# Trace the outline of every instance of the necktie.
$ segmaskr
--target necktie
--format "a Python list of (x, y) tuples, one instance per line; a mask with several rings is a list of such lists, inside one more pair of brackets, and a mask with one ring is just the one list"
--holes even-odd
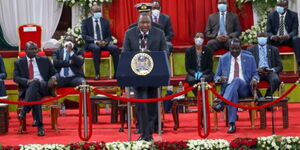
[(280, 20), (279, 31), (279, 35), (284, 35), (284, 17), (285, 16), (281, 15)]
[(221, 18), (219, 30), (220, 35), (226, 35), (225, 24), (225, 16), (224, 12), (221, 12)]
[(30, 80), (33, 79), (34, 75), (33, 66), (33, 61), (31, 58), (29, 61), (29, 69), (28, 67), (29, 71), (29, 78)]
[(146, 48), (147, 46), (147, 34), (143, 34), (141, 41), (141, 48)]
[(156, 16), (154, 16), (154, 22), (157, 23), (158, 23), (158, 17)]
[(263, 47), (260, 47), (259, 58), (259, 68), (266, 67), (267, 67), (265, 63), (265, 57), (266, 59), (265, 51)]
[(98, 19), (95, 19), (96, 26), (96, 30), (97, 40), (103, 40), (101, 38), (101, 34), (100, 27), (98, 21)]
[[(69, 73), (69, 67), (65, 67), (64, 70), (64, 76), (67, 77), (68, 77)], [(71, 52), (66, 52), (65, 61), (69, 61), (70, 53)]]
[(233, 58), (235, 59), (234, 70), (234, 78), (238, 78), (239, 76), (239, 65), (237, 61), (237, 58)]

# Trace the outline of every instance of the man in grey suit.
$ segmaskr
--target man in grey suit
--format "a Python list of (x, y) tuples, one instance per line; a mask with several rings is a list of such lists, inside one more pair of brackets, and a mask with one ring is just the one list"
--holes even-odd
[[(280, 84), (279, 72), (281, 72), (283, 68), (282, 65), (281, 59), (279, 55), (278, 49), (275, 47), (267, 44), (267, 39), (268, 35), (266, 32), (262, 32), (258, 34), (258, 44), (250, 47), (249, 46), (247, 50), (249, 50), (255, 58), (259, 76), (261, 81), (268, 81), (270, 85), (270, 86), (267, 90), (265, 96), (271, 96), (278, 88)], [(261, 96), (260, 92), (258, 92), (259, 96)]]
[(166, 39), (169, 52), (170, 53), (171, 53), (173, 49), (173, 44), (172, 46), (171, 40), (173, 40), (174, 34), (170, 17), (167, 15), (163, 13), (161, 13), (161, 5), (160, 1), (156, 0), (153, 0), (152, 5), (153, 3), (152, 12), (152, 20), (153, 22), (161, 25), (163, 30), (165, 34)]
[[(138, 26), (132, 28), (127, 30), (125, 34), (125, 38), (123, 43), (123, 52), (139, 52), (160, 51), (166, 51), (167, 47), (164, 33), (160, 30), (151, 26), (151, 16), (148, 14), (140, 14), (138, 21)], [(144, 140), (149, 141), (153, 140), (152, 134), (154, 130), (154, 123), (157, 118), (157, 114), (158, 112), (157, 107), (157, 103), (156, 102), (152, 103), (136, 103), (136, 109), (138, 116), (139, 126), (140, 124), (141, 135), (138, 140)], [(158, 95), (157, 91), (157, 87), (134, 87), (136, 99), (137, 98), (145, 99), (150, 98), (156, 98)]]
[(219, 12), (214, 13), (210, 15), (207, 23), (205, 32), (206, 36), (206, 37), (210, 39), (207, 44), (207, 47), (211, 49), (213, 52), (219, 49), (224, 48), (228, 50), (229, 48), (230, 39), (233, 38), (238, 38), (241, 32), (240, 29), (241, 31), (238, 15), (227, 11), (227, 0), (218, 0), (218, 8)]

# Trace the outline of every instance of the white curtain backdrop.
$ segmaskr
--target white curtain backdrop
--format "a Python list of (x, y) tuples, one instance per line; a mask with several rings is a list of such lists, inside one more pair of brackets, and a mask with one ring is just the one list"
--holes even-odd
[(62, 11), (63, 5), (55, 0), (0, 0), (0, 24), (2, 28), (5, 40), (12, 46), (18, 46), (18, 42), (17, 28), (19, 25), (31, 23), (34, 24), (40, 24), (43, 28), (43, 37), (42, 41), (48, 41), (53, 35), (57, 27)]
[(81, 22), (82, 18), (81, 20), (81, 11), (82, 11), (80, 6), (77, 4), (76, 5), (72, 7), (72, 27), (73, 27), (80, 22)]

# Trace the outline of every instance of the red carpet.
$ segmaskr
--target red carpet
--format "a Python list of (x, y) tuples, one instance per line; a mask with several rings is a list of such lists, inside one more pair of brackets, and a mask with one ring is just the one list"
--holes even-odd
[[(55, 133), (55, 131), (51, 129), (50, 124), (49, 111), (44, 111), (44, 119), (46, 136), (42, 137), (38, 137), (37, 135), (36, 127), (27, 126), (28, 134), (17, 135), (18, 126), (18, 122), (16, 117), (16, 113), (10, 113), (11, 118), (9, 121), (9, 133), (0, 136), (0, 144), (9, 145), (27, 144), (31, 143), (38, 144), (53, 143), (66, 144), (70, 142), (76, 142), (80, 141), (77, 128), (78, 126), (78, 110), (67, 110), (67, 116), (59, 116), (59, 127), (61, 131), (60, 133)], [(208, 138), (213, 139), (222, 139), (231, 140), (237, 137), (247, 137), (268, 136), (272, 134), (271, 121), (271, 113), (267, 112), (267, 129), (259, 129), (259, 116), (256, 121), (256, 128), (251, 130), (248, 111), (239, 112), (240, 119), (237, 123), (237, 134), (226, 134), (227, 129), (223, 120), (219, 122), (219, 131), (212, 131)], [(163, 141), (176, 141), (192, 139), (200, 139), (197, 132), (197, 113), (181, 113), (179, 117), (180, 121), (180, 128), (176, 131), (173, 130), (173, 120), (171, 114), (165, 114), (165, 126), (164, 130), (165, 132), (162, 136)], [(93, 134), (90, 141), (102, 141), (106, 142), (117, 141), (127, 141), (127, 130), (124, 132), (118, 132), (120, 125), (119, 123), (115, 124), (110, 124), (110, 114), (105, 114), (104, 109), (100, 109), (102, 114), (99, 117), (100, 122), (93, 125)], [(300, 103), (291, 103), (289, 106), (289, 129), (282, 129), (281, 109), (275, 111), (275, 131), (277, 135), (292, 136), (300, 136), (300, 122), (299, 113)], [(28, 114), (27, 124), (32, 124), (32, 119), (31, 114)], [(138, 135), (131, 134), (133, 135), (132, 140), (138, 139)], [(157, 139), (157, 134), (154, 134), (154, 139)], [(213, 119), (213, 113), (211, 113), (211, 119)], [(213, 120), (211, 120), (212, 124), (213, 126)]]

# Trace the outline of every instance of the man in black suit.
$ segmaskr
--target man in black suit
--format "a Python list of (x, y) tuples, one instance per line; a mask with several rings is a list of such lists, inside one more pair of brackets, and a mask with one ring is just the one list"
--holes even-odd
[(7, 75), (3, 60), (1, 56), (0, 57), (0, 97), (2, 96), (6, 96), (7, 94), (6, 95), (6, 90), (4, 82), (4, 79), (6, 79)]
[(112, 56), (113, 58), (114, 64), (114, 68), (115, 72), (116, 72), (119, 60), (119, 52), (118, 47), (112, 44), (111, 45), (112, 38), (109, 23), (107, 20), (102, 17), (101, 8), (100, 6), (96, 5), (95, 5), (91, 7), (91, 13), (94, 15), (82, 21), (82, 36), (85, 42), (85, 49), (89, 51), (89, 50), (93, 51), (93, 56), (95, 72), (96, 73), (95, 80), (99, 80), (100, 78), (100, 56), (101, 58), (100, 52), (103, 50), (108, 50)]
[(84, 74), (82, 68), (84, 61), (83, 55), (83, 51), (79, 49), (75, 46), (75, 40), (73, 36), (66, 36), (65, 40), (64, 41), (64, 46), (53, 53), (53, 62), (56, 69), (58, 73), (56, 74), (57, 86), (58, 88), (65, 87), (74, 87), (80, 85), (84, 80), (85, 82)]
[[(159, 51), (167, 51), (167, 47), (163, 31), (160, 30), (151, 26), (151, 16), (148, 14), (140, 14), (138, 21), (138, 26), (127, 30), (125, 36), (123, 47), (123, 52), (138, 52)], [(157, 103), (136, 103), (139, 125), (140, 125), (141, 135), (138, 140), (144, 140), (148, 141), (153, 140), (152, 134), (154, 130), (154, 124), (157, 119), (157, 112), (158, 114), (157, 106)], [(136, 98), (140, 98), (144, 99), (149, 98), (155, 98), (158, 96), (158, 92), (157, 87), (135, 87), (135, 93)]]
[(281, 72), (283, 68), (282, 65), (281, 59), (277, 48), (267, 44), (267, 38), (268, 36), (266, 32), (260, 32), (262, 33), (258, 33), (258, 44), (250, 47), (249, 46), (247, 50), (249, 50), (255, 58), (259, 76), (261, 81), (268, 81), (270, 85), (270, 86), (267, 90), (265, 96), (271, 96), (278, 88), (280, 84), (279, 72)]
[(171, 40), (173, 40), (174, 34), (172, 26), (170, 17), (167, 15), (160, 12), (161, 10), (161, 5), (160, 1), (156, 0), (153, 0), (152, 5), (153, 3), (152, 12), (152, 20), (153, 22), (161, 25), (162, 26), (162, 30), (164, 31), (166, 39), (169, 52), (170, 53), (171, 53), (173, 49), (173, 44), (172, 46)]
[[(269, 44), (277, 47), (283, 45), (293, 47), (294, 50), (297, 58), (298, 66), (299, 66), (300, 66), (300, 47), (299, 42), (300, 44), (300, 40), (298, 37), (298, 29), (299, 25), (298, 21), (298, 17), (297, 13), (292, 11), (288, 9), (288, 0), (278, 0), (276, 10), (272, 12), (268, 15), (267, 24), (267, 29), (269, 40)], [(299, 67), (299, 71), (300, 71), (300, 67)]]
[[(187, 73), (186, 80), (189, 84), (191, 86), (199, 82), (200, 82), (200, 78), (204, 78), (206, 80), (205, 81), (209, 82), (213, 80), (213, 74), (212, 69), (213, 65), (212, 52), (205, 46), (203, 46), (204, 38), (204, 34), (199, 32), (198, 31), (195, 35), (194, 41), (195, 45), (187, 49), (185, 55), (185, 64)], [(194, 89), (193, 92), (196, 97), (197, 95), (197, 89)]]
[(230, 39), (234, 38), (238, 38), (241, 32), (241, 29), (238, 16), (235, 14), (227, 11), (227, 0), (218, 0), (218, 8), (219, 12), (214, 13), (210, 15), (207, 23), (205, 32), (206, 36), (206, 37), (210, 39), (207, 44), (207, 47), (211, 49), (213, 52), (219, 49), (224, 48), (228, 50), (229, 48)]
[[(19, 97), (25, 99), (23, 100), (27, 102), (36, 101), (40, 100), (41, 97), (50, 95), (50, 88), (54, 86), (53, 78), (56, 72), (55, 68), (51, 62), (47, 57), (43, 57), (37, 56), (38, 49), (37, 44), (30, 41), (31, 42), (27, 42), (25, 46), (26, 56), (15, 61), (14, 66), (13, 78), (14, 82), (19, 83)], [(38, 136), (44, 136), (44, 131), (42, 117), (42, 110), (41, 105), (31, 105), (33, 106), (24, 105), (21, 111), (17, 117), (22, 121), (26, 113), (32, 108), (33, 114), (33, 118), (35, 119), (38, 130)]]

